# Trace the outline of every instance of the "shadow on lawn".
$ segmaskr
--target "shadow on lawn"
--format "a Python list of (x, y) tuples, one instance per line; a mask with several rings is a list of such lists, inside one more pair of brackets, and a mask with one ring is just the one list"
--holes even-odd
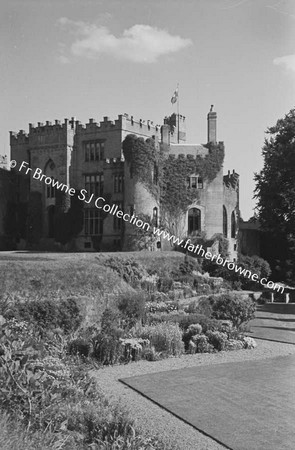
[(281, 327), (274, 326), (268, 325), (253, 325), (252, 324), (251, 329), (255, 328), (262, 329), (270, 329), (279, 330), (295, 332), (295, 328)]
[(276, 318), (275, 318), (268, 316), (264, 317), (260, 316), (255, 318), (258, 320), (270, 320), (282, 322), (291, 322), (289, 323), (294, 322), (295, 324), (295, 317), (292, 319)]
[(294, 320), (295, 318), (295, 304), (287, 303), (289, 304), (283, 303), (270, 303), (263, 305), (259, 305), (257, 306), (257, 310), (258, 312), (262, 312), (278, 314), (287, 314), (294, 315)]

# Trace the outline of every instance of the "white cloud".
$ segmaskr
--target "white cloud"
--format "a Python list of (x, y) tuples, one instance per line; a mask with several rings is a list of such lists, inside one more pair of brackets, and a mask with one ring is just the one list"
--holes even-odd
[(121, 36), (117, 37), (109, 31), (108, 27), (90, 24), (80, 21), (75, 21), (65, 18), (61, 18), (58, 22), (60, 25), (70, 30), (76, 36), (76, 40), (70, 45), (70, 53), (75, 56), (79, 56), (95, 59), (102, 55), (109, 55), (121, 60), (127, 60), (142, 63), (155, 63), (161, 56), (171, 54), (179, 51), (192, 44), (192, 40), (176, 36), (171, 35), (168, 31), (159, 29), (148, 25), (137, 24), (128, 29), (124, 30)]
[(70, 63), (70, 59), (66, 56), (62, 54), (58, 56), (57, 59), (61, 64), (68, 64)]
[(295, 54), (291, 54), (293, 55), (288, 55), (281, 57), (275, 58), (273, 61), (274, 64), (282, 67), (288, 70), (295, 72)]

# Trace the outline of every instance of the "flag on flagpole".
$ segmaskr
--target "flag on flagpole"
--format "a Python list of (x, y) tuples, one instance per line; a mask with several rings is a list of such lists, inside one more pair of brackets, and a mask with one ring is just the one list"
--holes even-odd
[(173, 95), (171, 99), (171, 103), (173, 104), (177, 102), (178, 96), (178, 85), (176, 89), (177, 90), (175, 90)]

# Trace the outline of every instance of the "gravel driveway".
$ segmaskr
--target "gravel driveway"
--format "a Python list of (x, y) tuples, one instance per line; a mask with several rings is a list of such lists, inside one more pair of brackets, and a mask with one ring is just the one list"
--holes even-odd
[(242, 350), (227, 352), (221, 352), (213, 354), (207, 354), (185, 355), (180, 358), (171, 358), (164, 360), (155, 362), (141, 361), (125, 365), (119, 365), (98, 370), (94, 370), (90, 373), (97, 379), (99, 385), (104, 393), (116, 400), (120, 400), (122, 404), (126, 406), (130, 412), (130, 414), (136, 421), (138, 427), (142, 429), (145, 434), (150, 435), (159, 435), (160, 439), (168, 444), (174, 444), (176, 449), (183, 450), (220, 450), (226, 448), (210, 438), (204, 435), (171, 414), (118, 381), (119, 378), (125, 378), (145, 374), (191, 367), (242, 361), (249, 360), (256, 360), (284, 355), (295, 354), (295, 345), (261, 340), (257, 340), (257, 348), (250, 350)]

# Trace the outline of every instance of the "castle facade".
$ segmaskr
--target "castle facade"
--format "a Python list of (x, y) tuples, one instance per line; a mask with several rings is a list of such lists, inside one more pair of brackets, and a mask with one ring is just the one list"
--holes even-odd
[[(87, 199), (93, 194), (96, 198), (100, 196), (130, 215), (144, 215), (157, 224), (161, 223), (161, 205), (158, 199), (146, 188), (145, 184), (132, 175), (129, 164), (124, 158), (122, 144), (127, 135), (133, 135), (144, 140), (153, 139), (157, 151), (164, 150), (167, 157), (179, 160), (185, 158), (205, 158), (213, 148), (217, 154), (224, 151), (224, 142), (217, 142), (216, 130), (217, 116), (212, 107), (207, 117), (208, 127), (208, 143), (193, 145), (186, 143), (185, 117), (179, 114), (174, 114), (164, 119), (163, 125), (154, 125), (152, 121), (137, 120), (127, 114), (119, 115), (115, 122), (106, 117), (99, 123), (92, 119), (84, 125), (74, 118), (70, 120), (40, 123), (36, 126), (29, 124), (29, 132), (10, 132), (11, 160), (15, 160), (18, 168), (22, 161), (26, 161), (32, 170), (28, 175), (22, 174), (18, 183), (18, 203), (32, 205), (32, 199), (38, 196), (39, 201), (35, 205), (35, 220), (27, 225), (27, 236), (21, 236), (22, 246), (36, 227), (37, 241), (43, 245), (55, 241), (56, 214), (60, 206), (56, 189), (31, 176), (38, 167), (48, 177), (73, 188), (87, 193), (83, 207), (83, 226), (74, 240), (76, 249), (82, 251), (98, 250), (103, 251), (128, 250), (129, 237), (137, 234), (134, 226), (111, 214), (102, 214), (91, 202), (87, 203)], [(222, 164), (213, 180), (207, 180), (198, 173), (191, 173), (186, 181), (188, 189), (197, 194), (180, 219), (182, 237), (202, 233), (209, 239), (221, 233), (228, 240), (231, 259), (236, 259), (237, 251), (237, 237), (239, 218), (239, 177), (234, 171), (224, 176)], [(151, 249), (168, 249), (170, 244), (159, 239)], [(64, 211), (71, 205), (65, 201)], [(17, 168), (11, 170), (18, 172)]]

